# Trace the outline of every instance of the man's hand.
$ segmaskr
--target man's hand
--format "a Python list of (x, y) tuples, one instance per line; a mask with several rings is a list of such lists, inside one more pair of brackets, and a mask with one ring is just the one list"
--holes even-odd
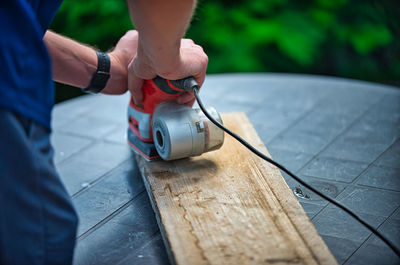
[(128, 88), (128, 72), (127, 70), (128, 66), (136, 54), (137, 50), (138, 42), (138, 32), (135, 30), (130, 30), (119, 40), (115, 48), (112, 52), (108, 53), (111, 62), (110, 77), (105, 88), (102, 91), (102, 93), (107, 94), (122, 94), (126, 92)]
[[(152, 79), (158, 75), (166, 79), (173, 80), (193, 76), (200, 85), (204, 82), (208, 59), (202, 48), (198, 45), (194, 44), (192, 40), (182, 39), (190, 22), (194, 10), (196, 6), (196, 0), (131, 0), (127, 0), (130, 14), (135, 27), (139, 33), (139, 37), (137, 54), (129, 66), (128, 85), (130, 91), (136, 104), (141, 104), (143, 100), (142, 84), (144, 79)], [(192, 93), (185, 93), (178, 99), (178, 103), (184, 104), (195, 99)]]
[[(136, 104), (140, 104), (143, 99), (143, 94), (142, 87), (144, 79), (152, 79), (158, 75), (166, 79), (175, 80), (190, 76), (194, 77), (200, 86), (203, 84), (208, 63), (208, 58), (201, 46), (197, 45), (190, 39), (182, 39), (180, 44), (179, 51), (176, 55), (169, 58), (152, 58), (152, 55), (142, 48), (139, 41), (139, 46), (136, 55), (130, 64), (128, 70), (128, 87), (132, 94), (134, 100)], [(194, 100), (193, 93), (185, 93), (178, 99), (178, 103), (184, 104)]]

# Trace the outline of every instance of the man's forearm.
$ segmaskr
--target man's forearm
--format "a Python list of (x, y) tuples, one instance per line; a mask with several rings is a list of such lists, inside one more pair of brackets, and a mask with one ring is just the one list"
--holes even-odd
[[(94, 49), (90, 47), (68, 38), (60, 35), (51, 31), (47, 31), (44, 37), (44, 41), (48, 50), (52, 61), (53, 79), (58, 82), (82, 88), (86, 88), (89, 84), (93, 75), (97, 68), (98, 61), (96, 53)], [(126, 69), (122, 69), (121, 67), (116, 67), (120, 64), (114, 63), (114, 58), (110, 55), (111, 65), (111, 73), (112, 79), (118, 79), (120, 75), (125, 74), (126, 76)], [(109, 83), (113, 82), (110, 78)]]
[(153, 65), (157, 72), (167, 72), (173, 69), (174, 64), (179, 60), (179, 54), (180, 42), (189, 24), (196, 4), (196, 0), (128, 0), (129, 10), (134, 24), (139, 33), (139, 38), (138, 55), (145, 56)]
[(50, 31), (47, 31), (44, 37), (44, 41), (50, 54), (52, 60), (53, 78), (55, 81), (74, 86), (83, 88), (89, 85), (91, 77), (97, 68), (97, 57), (95, 51), (91, 48), (68, 38)]

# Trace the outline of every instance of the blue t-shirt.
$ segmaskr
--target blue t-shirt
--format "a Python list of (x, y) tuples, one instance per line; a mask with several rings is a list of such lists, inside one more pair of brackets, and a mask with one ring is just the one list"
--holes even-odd
[(9, 1), (0, 1), (0, 108), (7, 109), (16, 112), (45, 126), (50, 129), (50, 120), (52, 107), (54, 103), (54, 85), (53, 85), (50, 59), (47, 50), (43, 42), (43, 37), (63, 0), (11, 0)]

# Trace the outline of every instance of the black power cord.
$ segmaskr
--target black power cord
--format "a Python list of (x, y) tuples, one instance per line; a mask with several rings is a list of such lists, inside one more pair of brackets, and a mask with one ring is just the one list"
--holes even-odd
[(353, 212), (349, 209), (334, 199), (320, 192), (305, 182), (283, 166), (265, 155), (256, 149), (242, 138), (221, 124), (217, 121), (208, 113), (203, 104), (200, 98), (196, 87), (193, 88), (194, 95), (199, 106), (208, 119), (212, 122), (218, 127), (233, 137), (252, 152), (258, 156), (263, 159), (282, 170), (302, 185), (326, 200), (341, 209), (347, 213), (367, 228), (384, 242), (395, 252), (398, 257), (400, 257), (400, 250), (391, 242), (383, 235), (376, 229), (363, 220)]

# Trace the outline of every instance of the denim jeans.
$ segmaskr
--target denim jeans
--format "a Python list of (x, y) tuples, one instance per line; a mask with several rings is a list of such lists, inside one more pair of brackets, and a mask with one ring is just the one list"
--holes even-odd
[(7, 110), (0, 109), (0, 264), (71, 264), (74, 250), (78, 219), (70, 198), (57, 173), (53, 161), (53, 151), (50, 141), (50, 133), (48, 129), (28, 119)]

